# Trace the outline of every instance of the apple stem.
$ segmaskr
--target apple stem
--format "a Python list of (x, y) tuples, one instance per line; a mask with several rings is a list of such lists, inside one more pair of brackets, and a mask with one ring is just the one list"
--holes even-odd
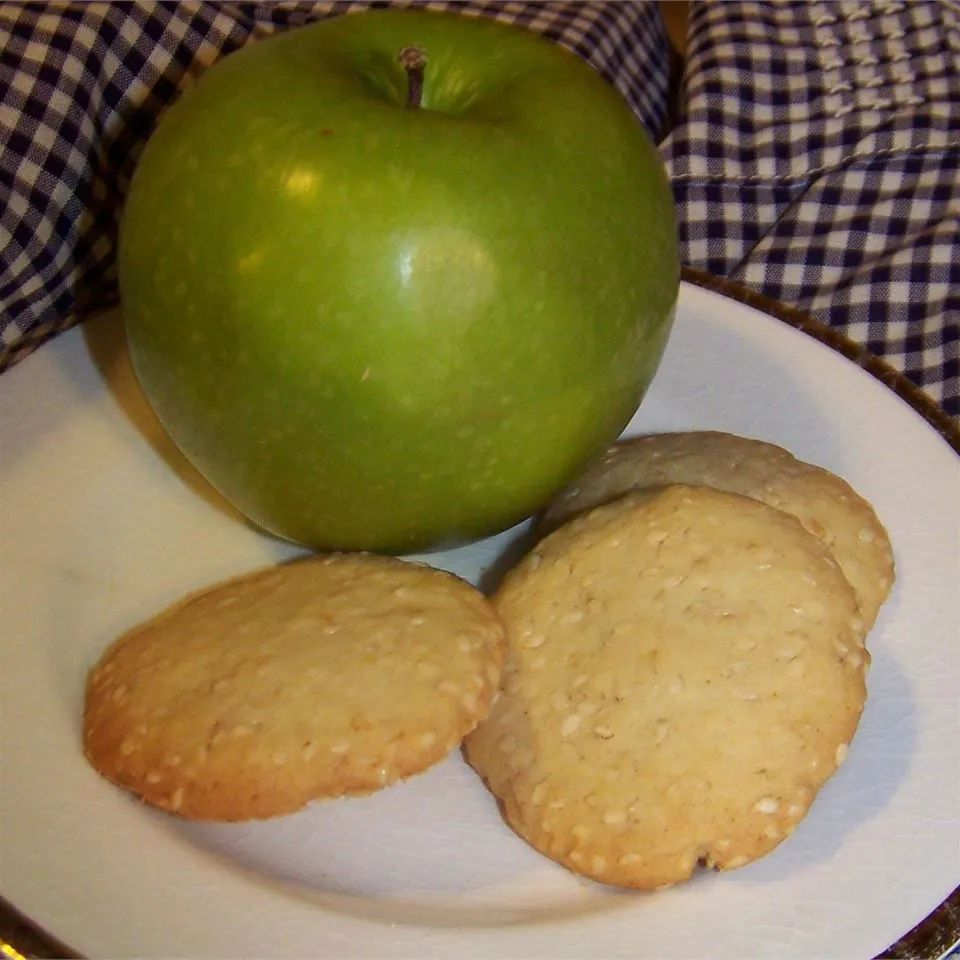
[(427, 61), (425, 52), (422, 48), (415, 46), (406, 46), (399, 52), (398, 59), (406, 71), (408, 80), (407, 99), (407, 106), (413, 108), (419, 108), (421, 104), (423, 88), (424, 71)]

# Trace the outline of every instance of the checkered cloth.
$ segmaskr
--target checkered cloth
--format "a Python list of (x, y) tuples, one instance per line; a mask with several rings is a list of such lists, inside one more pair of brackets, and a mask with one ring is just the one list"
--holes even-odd
[(882, 0), (878, 2), (703, 2), (692, 7), (682, 118), (662, 148), (675, 189), (685, 262), (806, 310), (897, 367), (953, 415), (960, 415), (960, 5), (954, 0)]
[[(706, 2), (692, 4), (680, 121), (661, 148), (676, 189), (684, 261), (808, 310), (900, 369), (954, 415), (960, 414), (960, 245), (958, 11), (956, 0), (882, 0), (878, 2)], [(26, 3), (6, 1), (0, 13), (0, 370), (47, 338), (116, 298), (114, 259), (117, 215), (137, 157), (161, 110), (216, 59), (252, 39), (367, 3)], [(649, 3), (500, 2), (426, 3), (525, 24), (582, 54), (616, 85), (658, 142), (667, 130), (670, 54), (657, 5)]]

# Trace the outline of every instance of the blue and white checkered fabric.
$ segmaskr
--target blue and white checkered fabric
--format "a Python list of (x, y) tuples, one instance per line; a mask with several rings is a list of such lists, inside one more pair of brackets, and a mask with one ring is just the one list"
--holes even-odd
[[(675, 188), (684, 261), (808, 311), (900, 369), (951, 414), (960, 415), (960, 13), (957, 0), (708, 1), (692, 4), (679, 122), (661, 146)], [(161, 110), (217, 58), (257, 37), (364, 5), (341, 2), (180, 3), (29, 3), (7, 0), (0, 11), (0, 370), (115, 296), (114, 252), (117, 218), (135, 161)], [(668, 131), (670, 53), (655, 3), (499, 2), (426, 3), (524, 24), (579, 52), (617, 86), (657, 141)]]
[(960, 414), (960, 6), (953, 0), (880, 0), (876, 2), (703, 2), (692, 7), (682, 117), (662, 148), (675, 189), (685, 262), (710, 273), (727, 277), (812, 314), (897, 367), (953, 415)]

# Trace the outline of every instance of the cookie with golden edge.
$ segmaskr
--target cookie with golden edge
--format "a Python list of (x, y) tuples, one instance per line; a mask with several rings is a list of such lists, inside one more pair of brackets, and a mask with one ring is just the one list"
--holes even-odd
[(616, 443), (579, 480), (556, 497), (543, 514), (542, 527), (547, 532), (578, 513), (611, 500), (629, 490), (675, 483), (707, 486), (748, 496), (790, 513), (829, 547), (855, 590), (866, 627), (871, 627), (894, 582), (894, 561), (889, 537), (872, 506), (843, 479), (820, 467), (799, 460), (783, 448), (767, 442), (720, 432), (703, 431), (648, 435)]
[(649, 889), (686, 880), (699, 862), (724, 870), (740, 866), (767, 854), (795, 829), (824, 783), (844, 759), (864, 705), (867, 654), (854, 593), (829, 550), (794, 518), (751, 498), (707, 488), (678, 485), (626, 496), (579, 516), (546, 538), (509, 573), (492, 599), (508, 632), (502, 693), (488, 716), (465, 741), (467, 758), (501, 802), (506, 819), (535, 848), (579, 874), (610, 884)]
[(271, 817), (295, 811), (314, 799), (371, 792), (430, 767), (454, 749), (487, 712), (499, 682), (504, 646), (502, 625), (486, 599), (470, 585), (448, 573), (391, 558), (356, 553), (311, 558), (241, 576), (195, 594), (125, 634), (103, 656), (88, 678), (84, 722), (85, 754), (98, 772), (152, 804), (188, 818), (230, 821)]

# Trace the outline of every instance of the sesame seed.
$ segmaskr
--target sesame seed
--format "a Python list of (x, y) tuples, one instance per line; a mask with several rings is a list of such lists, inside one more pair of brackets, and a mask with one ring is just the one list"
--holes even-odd
[(765, 796), (757, 801), (753, 806), (754, 811), (765, 814), (775, 814), (779, 808), (779, 803), (776, 798), (769, 796)]
[(575, 824), (571, 830), (571, 834), (575, 840), (582, 841), (587, 839), (591, 833), (590, 827), (584, 824)]
[(561, 622), (565, 624), (573, 624), (582, 621), (584, 617), (583, 611), (579, 610), (575, 610), (563, 616)]
[(581, 852), (577, 850), (573, 850), (569, 855), (569, 859), (573, 862), (579, 864), (583, 861), (583, 856)]
[(528, 560), (528, 566), (530, 570), (536, 570), (540, 565), (542, 560), (542, 556), (538, 553), (532, 553)]
[(841, 743), (837, 748), (835, 754), (835, 763), (837, 767), (841, 766), (848, 756), (849, 748), (848, 743)]
[(602, 818), (604, 824), (612, 826), (622, 824), (626, 821), (626, 813), (621, 810), (608, 810), (603, 813)]
[(137, 749), (137, 745), (135, 741), (130, 738), (125, 738), (120, 745), (120, 752), (122, 756), (129, 756)]
[(681, 693), (684, 688), (684, 682), (682, 677), (678, 677), (672, 680), (668, 686), (668, 692), (673, 695)]
[(538, 805), (542, 803), (545, 797), (546, 792), (546, 788), (543, 783), (539, 783), (534, 788), (531, 794), (530, 799), (534, 805)]
[(613, 729), (609, 726), (601, 723), (600, 725), (594, 726), (592, 732), (601, 739), (610, 739), (614, 737), (615, 733)]
[(733, 690), (732, 695), (735, 699), (743, 701), (755, 701), (758, 699), (758, 695), (754, 692), (742, 690)]
[(179, 811), (182, 805), (185, 791), (183, 787), (178, 787), (169, 798), (169, 808), (174, 811)]
[(287, 755), (282, 752), (278, 752), (273, 755), (273, 762), (276, 767), (281, 767), (285, 765), (287, 761)]
[(864, 528), (859, 531), (858, 536), (859, 540), (866, 543), (872, 543), (875, 539), (875, 535), (874, 531), (868, 528)]
[(127, 695), (127, 688), (125, 684), (119, 684), (114, 690), (110, 698), (112, 702), (117, 703), (121, 702)]
[(424, 749), (430, 749), (436, 744), (437, 740), (436, 734), (432, 731), (426, 731), (425, 733), (421, 734), (417, 741), (419, 746)]
[(469, 713), (475, 713), (477, 709), (477, 698), (471, 693), (466, 693), (461, 698), (460, 702), (462, 707)]
[(633, 852), (624, 854), (619, 857), (617, 863), (621, 866), (628, 866), (639, 862), (643, 859), (640, 854)]
[(593, 872), (598, 874), (603, 872), (606, 867), (606, 860), (603, 856), (595, 855), (591, 861), (591, 868)]
[(338, 742), (330, 747), (330, 752), (335, 755), (340, 756), (347, 754), (350, 749), (350, 744), (347, 742)]
[(581, 717), (577, 714), (571, 714), (565, 718), (560, 731), (562, 737), (568, 737), (578, 730), (581, 725)]
[(667, 737), (669, 733), (669, 725), (663, 720), (657, 722), (655, 730), (655, 744), (660, 745)]
[(162, 779), (162, 774), (157, 771), (152, 770), (147, 772), (146, 777), (146, 782), (152, 784), (159, 783)]
[(802, 805), (794, 803), (789, 806), (787, 812), (788, 816), (795, 819), (801, 817), (803, 813), (803, 809)]
[(733, 858), (724, 865), (724, 869), (735, 869), (743, 866), (749, 862), (749, 857), (740, 855)]
[(774, 839), (772, 840), (780, 839), (782, 835), (778, 827), (773, 824), (769, 824), (764, 827), (763, 834), (769, 839)]
[(416, 671), (418, 675), (427, 680), (435, 679), (441, 675), (442, 671), (439, 666), (428, 661), (419, 661), (416, 666)]
[(530, 636), (523, 641), (523, 646), (532, 649), (542, 646), (545, 641), (545, 636), (541, 634), (535, 634)]

